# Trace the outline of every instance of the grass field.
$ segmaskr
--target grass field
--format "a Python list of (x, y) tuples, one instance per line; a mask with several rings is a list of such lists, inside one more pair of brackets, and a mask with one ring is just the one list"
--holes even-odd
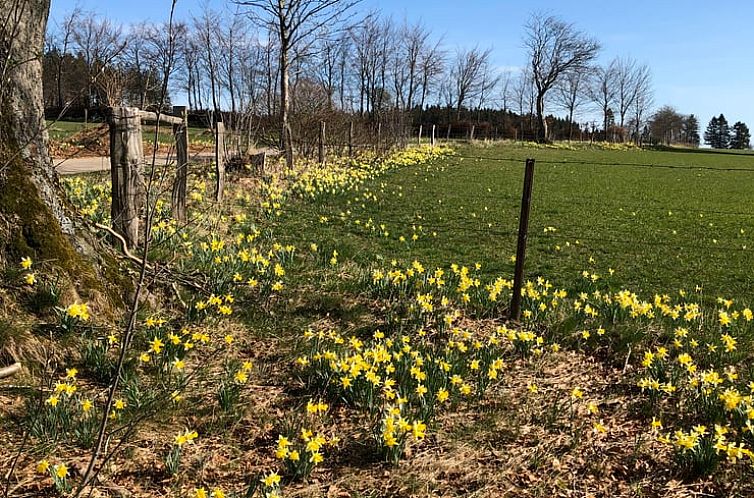
[[(430, 265), (483, 263), (483, 275), (512, 274), (525, 158), (532, 157), (539, 161), (536, 166), (527, 261), (528, 276), (546, 276), (565, 286), (585, 270), (607, 277), (613, 268), (613, 283), (646, 294), (675, 292), (701, 285), (708, 296), (734, 296), (754, 302), (754, 279), (750, 278), (754, 252), (754, 155), (718, 153), (712, 151), (580, 150), (536, 149), (509, 145), (484, 148), (459, 148), (456, 155), (424, 170), (404, 169), (366, 185), (378, 200), (369, 202), (352, 194), (340, 196), (314, 210), (301, 206), (284, 219), (291, 232), (326, 241), (364, 264), (377, 259), (416, 259)], [(375, 230), (362, 229), (370, 218), (379, 227)], [(424, 229), (413, 242), (413, 227)], [(332, 223), (318, 222), (325, 215)]]

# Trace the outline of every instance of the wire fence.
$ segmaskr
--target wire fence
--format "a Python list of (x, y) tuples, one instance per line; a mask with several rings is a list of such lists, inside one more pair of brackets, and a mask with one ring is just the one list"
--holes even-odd
[[(463, 236), (486, 237), (514, 245), (519, 234), (517, 229), (518, 218), (515, 214), (507, 219), (490, 220), (487, 213), (485, 218), (472, 212), (457, 217), (422, 215), (405, 216), (364, 212), (353, 216), (343, 216), (324, 205), (307, 203), (306, 207), (289, 205), (284, 208), (285, 212), (302, 220), (312, 216), (316, 217), (327, 216), (329, 224), (337, 224), (340, 230), (362, 234), (366, 231), (390, 232), (395, 238), (412, 234), (410, 226), (423, 227), (422, 239), (432, 232), (459, 234)], [(754, 248), (754, 240), (750, 241), (742, 237), (741, 244), (717, 243), (690, 242), (687, 234), (683, 240), (668, 240), (658, 231), (646, 232), (638, 238), (613, 235), (596, 236), (592, 234), (559, 229), (547, 232), (531, 231), (527, 234), (529, 241), (539, 247), (546, 246), (552, 247), (559, 244), (580, 242), (595, 243), (595, 249), (606, 245), (620, 246), (622, 252), (635, 255), (646, 255), (648, 247), (698, 253), (747, 253)], [(679, 165), (631, 162), (607, 162), (563, 159), (559, 160), (544, 159), (535, 161), (537, 165), (569, 165), (603, 167), (671, 169), (669, 170), (754, 173), (754, 168), (744, 167)], [(647, 204), (636, 207), (612, 205), (612, 209), (622, 209), (627, 215), (648, 212), (659, 215), (681, 217), (683, 212), (690, 212), (703, 218), (711, 219), (717, 217), (749, 220), (754, 218), (754, 212), (733, 211), (672, 205), (652, 206)], [(459, 160), (503, 162), (521, 166), (522, 172), (525, 160), (519, 157), (512, 157), (454, 154), (445, 160), (461, 165)], [(498, 194), (488, 195), (474, 195), (475, 200), (514, 201), (513, 196)], [(578, 201), (591, 200), (604, 206), (604, 198), (582, 196), (574, 196)], [(370, 220), (374, 229), (364, 227)], [(431, 213), (431, 206), (426, 207)], [(511, 208), (519, 208), (517, 204)]]

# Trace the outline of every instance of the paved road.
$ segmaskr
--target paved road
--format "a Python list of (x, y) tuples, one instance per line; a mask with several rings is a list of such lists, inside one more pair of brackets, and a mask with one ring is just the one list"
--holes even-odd
[(106, 171), (110, 171), (110, 161), (109, 157), (86, 157), (84, 158), (75, 158), (69, 159), (53, 158), (53, 162), (58, 173), (62, 175), (68, 175), (93, 172)]
[[(65, 159), (61, 158), (53, 158), (53, 164), (60, 175), (69, 175), (94, 172), (110, 171), (110, 160), (109, 156), (103, 156), (101, 157), (89, 157)], [(204, 153), (192, 155), (191, 160), (212, 158), (211, 154)], [(158, 156), (157, 159), (158, 162), (167, 160), (166, 156)], [(151, 161), (151, 157), (147, 159)], [(171, 161), (175, 160), (173, 157)]]

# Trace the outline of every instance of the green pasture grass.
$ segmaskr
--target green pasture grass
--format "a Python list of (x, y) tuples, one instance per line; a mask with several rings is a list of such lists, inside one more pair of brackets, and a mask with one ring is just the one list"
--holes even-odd
[[(754, 154), (699, 150), (633, 150), (613, 151), (586, 147), (581, 150), (538, 149), (508, 144), (485, 147), (459, 146), (457, 156), (444, 159), (431, 166), (400, 169), (367, 184), (367, 190), (377, 195), (378, 202), (356, 199), (365, 192), (291, 204), (279, 221), (293, 244), (308, 241), (318, 244), (323, 252), (339, 251), (341, 260), (350, 258), (361, 264), (388, 265), (393, 258), (405, 264), (417, 259), (426, 266), (473, 265), (480, 262), (482, 275), (512, 277), (525, 157), (537, 159), (526, 264), (527, 277), (544, 276), (558, 285), (571, 286), (585, 270), (609, 280), (612, 288), (624, 287), (648, 297), (655, 293), (677, 293), (680, 288), (692, 292), (698, 284), (709, 300), (721, 295), (752, 303), (754, 296)], [(371, 218), (376, 225), (385, 224), (388, 237), (360, 227)], [(410, 241), (415, 226), (420, 239)]]
[[(97, 122), (92, 122), (85, 124), (80, 121), (56, 121), (48, 120), (46, 122), (50, 139), (56, 141), (63, 141), (86, 128), (90, 128), (99, 126), (103, 123)], [(211, 132), (205, 128), (189, 127), (189, 142), (208, 141), (213, 141)], [(160, 125), (159, 139), (160, 143), (169, 143), (173, 140), (172, 133), (172, 127), (167, 125)], [(150, 144), (154, 139), (154, 125), (144, 125), (142, 134), (145, 142)]]
[(49, 139), (56, 141), (62, 141), (79, 132), (86, 128), (92, 128), (100, 125), (102, 123), (87, 123), (86, 126), (83, 122), (63, 121), (59, 121), (47, 120), (46, 124), (48, 128)]

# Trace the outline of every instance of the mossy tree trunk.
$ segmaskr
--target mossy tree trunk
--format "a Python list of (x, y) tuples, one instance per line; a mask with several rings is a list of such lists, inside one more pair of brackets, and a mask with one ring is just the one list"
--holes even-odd
[(15, 264), (23, 256), (30, 256), (37, 261), (45, 261), (89, 299), (112, 303), (120, 299), (115, 292), (104, 291), (97, 276), (98, 271), (111, 271), (115, 266), (114, 260), (101, 251), (95, 251), (84, 230), (79, 229), (63, 194), (47, 148), (47, 133), (45, 127), (42, 88), (42, 49), (51, 0), (0, 0), (0, 72), (2, 76), (0, 80), (0, 265)]

